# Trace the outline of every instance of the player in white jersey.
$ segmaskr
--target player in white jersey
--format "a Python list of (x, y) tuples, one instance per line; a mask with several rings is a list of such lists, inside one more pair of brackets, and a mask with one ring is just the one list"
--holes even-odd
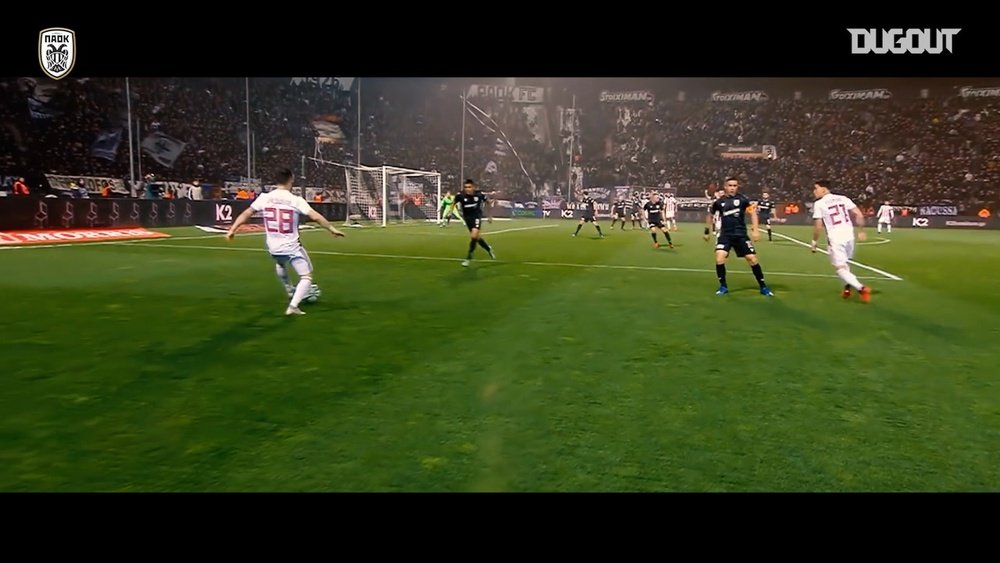
[(725, 190), (721, 189), (716, 189), (711, 195), (706, 188), (705, 195), (710, 201), (708, 208), (708, 213), (713, 216), (712, 227), (712, 235), (717, 237), (721, 231), (722, 218), (720, 214), (712, 211), (712, 207), (715, 201), (716, 201), (725, 195)]
[(838, 275), (845, 283), (842, 295), (845, 299), (850, 297), (852, 287), (858, 291), (862, 302), (866, 303), (870, 302), (871, 294), (870, 288), (862, 284), (850, 270), (849, 260), (853, 257), (855, 246), (855, 229), (857, 229), (857, 239), (863, 241), (867, 238), (864, 229), (864, 217), (861, 211), (852, 200), (845, 196), (830, 193), (828, 181), (817, 181), (814, 186), (814, 195), (817, 199), (813, 208), (814, 230), (811, 251), (816, 252), (819, 237), (825, 227), (827, 237), (829, 258)]
[(672, 194), (668, 194), (664, 202), (664, 206), (665, 228), (668, 230), (677, 231), (676, 213), (678, 204), (675, 195), (671, 193)]
[[(330, 224), (322, 215), (317, 212), (301, 197), (290, 192), (295, 177), (289, 168), (279, 170), (276, 180), (278, 185), (273, 191), (260, 194), (244, 212), (239, 215), (225, 236), (228, 240), (233, 238), (239, 227), (249, 220), (256, 211), (263, 214), (267, 248), (276, 264), (276, 273), (285, 288), (290, 300), (285, 315), (301, 315), (306, 314), (298, 308), (300, 304), (308, 295), (312, 286), (312, 264), (299, 239), (298, 227), (300, 216), (304, 215), (319, 223), (334, 236), (343, 237), (343, 233)], [(287, 270), (288, 266), (292, 267), (300, 277), (294, 289), (290, 284)]]
[(881, 234), (883, 225), (885, 225), (888, 233), (891, 233), (891, 224), (894, 217), (894, 210), (889, 201), (885, 201), (882, 206), (878, 209), (877, 216), (877, 232)]

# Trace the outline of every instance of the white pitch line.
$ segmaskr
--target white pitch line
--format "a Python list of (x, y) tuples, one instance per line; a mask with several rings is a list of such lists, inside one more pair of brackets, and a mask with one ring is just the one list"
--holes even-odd
[(877, 240), (871, 241), (858, 242), (857, 245), (867, 245), (871, 246), (876, 245), (881, 245), (890, 243), (893, 240), (881, 237), (877, 237), (876, 236)]
[[(848, 260), (848, 263), (874, 272), (894, 281), (903, 281), (902, 278), (887, 272), (861, 263), (853, 260)], [(788, 236), (774, 231), (773, 234), (780, 237), (797, 244), (811, 249), (811, 245), (794, 238)], [(829, 255), (828, 251), (821, 248), (817, 248), (818, 251), (823, 253)]]
[[(138, 242), (199, 240), (224, 238), (224, 233), (213, 233), (211, 234), (153, 239), (143, 239), (108, 241), (74, 242), (47, 244), (21, 245), (0, 245), (0, 250), (27, 249), (74, 247), (101, 245), (133, 245)], [(510, 232), (549, 228), (554, 228), (559, 225), (542, 225), (538, 226), (522, 227), (484, 233), (489, 236)], [(262, 231), (246, 233), (238, 233), (237, 238), (241, 237), (266, 234)], [(313, 232), (323, 232), (323, 229), (309, 229), (303, 231), (302, 234)], [(432, 233), (444, 235), (448, 233)], [(419, 233), (423, 234), (433, 234), (431, 233)]]
[(555, 228), (560, 225), (539, 225), (527, 227), (523, 227), (500, 230), (501, 231), (486, 231), (483, 236), (489, 236), (504, 233), (510, 232), (532, 230), (548, 228)]
[[(677, 272), (707, 274), (714, 274), (716, 270), (670, 267), (594, 264), (536, 262), (522, 262), (497, 260), (494, 262), (519, 265), (582, 268), (610, 269), (667, 272)], [(459, 262), (462, 258), (439, 257), (345, 252), (314, 250), (309, 250), (309, 255), (322, 255), (352, 257), (381, 258), (407, 260)], [(264, 254), (264, 251), (258, 248), (168, 244), (154, 244), (150, 242), (127, 242), (128, 246), (139, 246), (155, 248), (175, 248), (209, 250), (255, 252)], [(837, 275), (793, 272), (786, 272), (766, 271), (767, 276), (779, 276), (825, 278), (837, 278)], [(740, 270), (729, 270), (729, 273), (748, 274), (753, 272)], [(490, 260), (484, 260), (480, 262), (487, 263), (495, 261)]]

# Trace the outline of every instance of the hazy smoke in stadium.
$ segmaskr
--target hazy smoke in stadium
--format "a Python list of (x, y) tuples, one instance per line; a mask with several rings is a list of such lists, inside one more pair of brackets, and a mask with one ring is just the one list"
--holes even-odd
[[(471, 102), (464, 100), (467, 105), (467, 110), (479, 123), (492, 132), (501, 136), (507, 146), (511, 149), (512, 153), (517, 159), (521, 169), (530, 184), (534, 187), (535, 183), (527, 171), (521, 158), (503, 130), (489, 114)], [(482, 120), (473, 110), (477, 111), (481, 114), (493, 124), (495, 128), (491, 127), (482, 121)]]

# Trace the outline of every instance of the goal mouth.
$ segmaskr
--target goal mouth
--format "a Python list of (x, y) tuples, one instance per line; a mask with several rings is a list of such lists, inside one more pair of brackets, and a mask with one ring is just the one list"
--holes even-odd
[(319, 166), (340, 167), (343, 171), (347, 197), (347, 210), (344, 217), (344, 226), (380, 225), (385, 226), (399, 224), (437, 222), (441, 220), (441, 174), (438, 172), (393, 165), (371, 166), (343, 163), (303, 156), (303, 161), (308, 160)]

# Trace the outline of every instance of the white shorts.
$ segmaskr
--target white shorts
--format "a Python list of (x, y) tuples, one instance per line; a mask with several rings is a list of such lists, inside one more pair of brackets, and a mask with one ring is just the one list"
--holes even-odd
[(880, 224), (888, 224), (892, 221), (889, 219), (879, 219), (878, 222)]
[(674, 220), (675, 218), (675, 214), (670, 213), (666, 213), (668, 214), (665, 214), (665, 219), (668, 220)]
[(828, 248), (829, 257), (833, 266), (838, 268), (843, 267), (848, 265), (848, 260), (853, 258), (855, 247), (855, 242), (852, 238), (852, 240), (835, 243), (829, 243)]
[(282, 267), (286, 267), (290, 265), (295, 270), (298, 275), (303, 276), (312, 274), (312, 264), (304, 248), (300, 247), (297, 251), (289, 254), (271, 255), (277, 264)]

